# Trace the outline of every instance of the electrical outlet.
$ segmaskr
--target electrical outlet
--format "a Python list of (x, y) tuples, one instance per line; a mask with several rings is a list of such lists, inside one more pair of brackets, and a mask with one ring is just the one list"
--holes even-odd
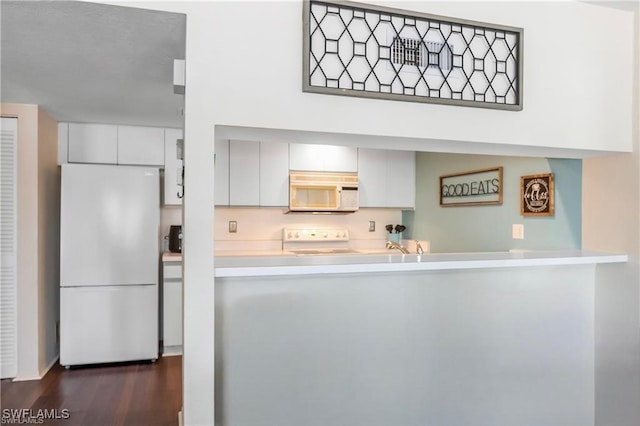
[(375, 221), (369, 221), (369, 232), (375, 232)]
[(229, 221), (229, 233), (237, 233), (237, 221)]
[(515, 239), (524, 239), (524, 225), (522, 224), (513, 224), (512, 227), (512, 238)]

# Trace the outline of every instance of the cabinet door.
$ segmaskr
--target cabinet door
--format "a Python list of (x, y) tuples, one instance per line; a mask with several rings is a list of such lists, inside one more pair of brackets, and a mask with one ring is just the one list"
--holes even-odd
[(118, 126), (118, 164), (123, 165), (135, 165), (164, 166), (164, 129), (160, 128), (133, 126)]
[(290, 170), (312, 171), (351, 172), (357, 172), (357, 149), (349, 147), (328, 145), (302, 144), (290, 144)]
[(117, 164), (117, 145), (118, 139), (117, 126), (112, 125), (69, 123), (68, 132), (68, 162), (74, 163)]
[(387, 207), (387, 155), (388, 151), (380, 149), (370, 149), (360, 148), (358, 151), (359, 202), (361, 207)]
[(68, 135), (69, 123), (59, 122), (58, 125), (58, 165), (60, 165), (68, 163)]
[(214, 176), (214, 188), (215, 192), (214, 201), (215, 205), (222, 206), (229, 206), (229, 140), (216, 140), (215, 145)]
[(324, 167), (323, 153), (322, 150), (323, 145), (301, 144), (289, 144), (289, 166), (290, 170), (307, 171), (322, 171)]
[(181, 264), (169, 263), (165, 263), (163, 269), (163, 346), (179, 346), (183, 344), (182, 327), (183, 316), (181, 268)]
[(258, 206), (260, 199), (260, 142), (256, 141), (247, 141), (231, 140), (229, 143), (229, 206)]
[(289, 147), (287, 143), (271, 142), (260, 142), (260, 206), (288, 206), (289, 202)]
[(387, 206), (391, 207), (415, 209), (415, 190), (416, 186), (415, 177), (415, 152), (411, 151), (387, 151)]
[(334, 146), (328, 145), (323, 147), (322, 152), (323, 152), (324, 166), (323, 170), (329, 172), (358, 172), (358, 165), (357, 148), (342, 146)]
[(178, 197), (178, 193), (182, 194), (182, 160), (178, 159), (177, 152), (177, 144), (179, 139), (182, 139), (182, 129), (167, 129), (164, 130), (164, 156), (165, 160), (164, 169), (164, 205), (178, 205), (182, 204), (182, 200)]

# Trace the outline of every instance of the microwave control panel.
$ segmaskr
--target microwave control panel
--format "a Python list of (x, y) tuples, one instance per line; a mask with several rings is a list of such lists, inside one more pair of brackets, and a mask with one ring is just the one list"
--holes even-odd
[(349, 241), (349, 231), (345, 228), (284, 228), (283, 233), (283, 242), (308, 242), (331, 241)]

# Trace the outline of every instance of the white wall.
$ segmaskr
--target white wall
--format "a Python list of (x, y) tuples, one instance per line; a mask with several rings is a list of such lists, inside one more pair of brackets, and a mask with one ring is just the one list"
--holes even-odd
[(599, 266), (597, 270), (595, 296), (595, 335), (596, 425), (637, 425), (640, 417), (640, 328), (640, 102), (640, 14), (636, 11), (634, 83), (628, 87), (634, 97), (633, 110), (634, 121), (633, 138), (633, 153), (606, 158), (589, 159), (583, 162), (583, 248), (628, 253), (630, 261), (623, 267)]
[[(317, 95), (301, 93), (301, 2), (129, 3), (117, 2), (121, 4), (185, 13), (187, 17), (185, 127), (184, 269), (184, 310), (189, 313), (184, 318), (184, 420), (187, 425), (212, 424), (214, 420), (214, 332), (213, 225), (212, 214), (214, 202), (213, 145), (215, 124), (416, 138), (411, 143), (418, 151), (446, 145), (451, 150), (481, 151), (492, 142), (497, 151), (512, 153), (514, 146), (532, 146), (548, 149), (550, 157), (554, 147), (584, 150), (631, 151), (631, 101), (632, 19), (629, 13), (575, 2), (550, 3), (462, 2), (386, 3), (439, 14), (525, 27), (524, 110), (513, 112)], [(252, 54), (239, 54), (249, 47)]]
[(483, 269), (477, 270), (263, 277), (219, 278), (216, 283), (220, 349), (215, 358), (221, 393), (216, 400), (216, 424), (227, 426), (584, 426), (594, 425), (593, 399), (594, 395), (593, 320), (594, 265)]
[[(484, 142), (502, 144), (601, 150), (630, 151), (631, 116), (628, 107), (632, 99), (625, 82), (631, 82), (632, 22), (629, 13), (571, 2), (381, 2), (397, 7), (445, 15), (524, 27), (524, 110), (516, 112), (310, 94), (301, 92), (302, 2), (216, 2), (215, 14), (209, 17), (210, 34), (201, 36), (210, 40), (209, 58), (215, 58), (213, 73), (206, 82), (216, 94), (214, 114), (216, 124), (243, 126), (377, 135), (435, 140)], [(237, 55), (238, 46), (251, 46), (251, 55)], [(233, 34), (232, 42), (217, 43), (215, 39), (225, 34)], [(429, 150), (430, 141), (422, 141), (422, 150)]]
[[(415, 212), (403, 212), (405, 225), (409, 225), (411, 238), (431, 240), (431, 252), (469, 252), (486, 251), (581, 249), (581, 160), (567, 159), (552, 159), (528, 157), (493, 156), (429, 153), (418, 153), (416, 160), (417, 167), (416, 206)], [(439, 190), (439, 178), (444, 175), (503, 166), (503, 190), (502, 205), (440, 207)], [(552, 216), (524, 217), (520, 211), (520, 176), (553, 172), (555, 185), (554, 200), (555, 211)], [(522, 224), (524, 228), (524, 239), (512, 239), (512, 224)]]
[(58, 143), (57, 122), (47, 114), (43, 108), (38, 108), (38, 189), (38, 281), (39, 341), (41, 347), (39, 351), (39, 373), (41, 378), (59, 355), (59, 340), (57, 334), (57, 325), (59, 318), (60, 238), (60, 170), (57, 164), (58, 152)]

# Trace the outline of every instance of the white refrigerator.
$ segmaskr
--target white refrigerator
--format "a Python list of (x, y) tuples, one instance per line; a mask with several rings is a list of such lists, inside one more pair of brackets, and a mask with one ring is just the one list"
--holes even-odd
[(139, 360), (153, 360), (158, 358), (158, 297), (160, 194), (158, 169), (144, 167), (73, 164), (62, 165), (61, 185), (60, 308), (60, 364), (66, 366)]

